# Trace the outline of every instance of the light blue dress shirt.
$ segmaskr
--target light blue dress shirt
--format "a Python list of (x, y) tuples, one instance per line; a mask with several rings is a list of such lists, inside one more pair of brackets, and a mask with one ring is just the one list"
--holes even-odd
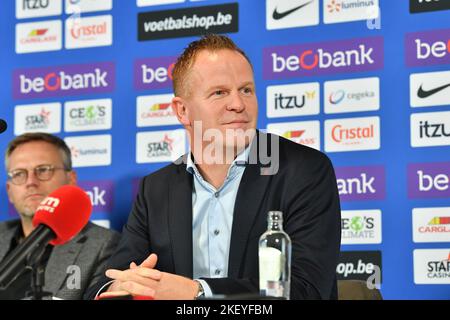
[[(247, 162), (250, 145), (238, 155), (232, 163), (228, 171), (225, 181), (221, 187), (217, 189), (204, 179), (198, 170), (191, 157), (188, 153), (186, 170), (194, 176), (194, 180), (192, 196), (193, 222), (192, 221), (193, 235), (193, 278), (198, 279), (202, 277), (209, 278), (224, 278), (228, 276), (228, 264), (230, 245), (231, 232), (233, 219), (234, 206), (239, 185), (245, 169), (245, 163)], [(204, 288), (206, 297), (212, 296), (212, 292), (205, 281), (199, 280)]]

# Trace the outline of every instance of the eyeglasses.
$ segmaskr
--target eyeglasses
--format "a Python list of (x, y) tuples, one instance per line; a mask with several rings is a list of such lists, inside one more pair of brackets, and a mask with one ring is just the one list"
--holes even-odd
[[(71, 171), (61, 167), (56, 167), (52, 165), (41, 165), (32, 169), (36, 178), (41, 181), (48, 181), (53, 177), (55, 170), (60, 170)], [(28, 177), (28, 169), (17, 169), (7, 173), (9, 179), (13, 184), (18, 185), (22, 185), (27, 181)]]

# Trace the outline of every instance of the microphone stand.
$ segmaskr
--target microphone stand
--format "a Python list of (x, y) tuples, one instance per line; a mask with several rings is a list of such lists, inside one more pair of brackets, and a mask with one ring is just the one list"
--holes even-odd
[(43, 291), (43, 288), (45, 284), (45, 274), (46, 262), (43, 261), (43, 257), (46, 251), (47, 246), (43, 246), (33, 253), (31, 253), (27, 256), (26, 269), (30, 269), (32, 273), (31, 286), (31, 291), (28, 291), (26, 295), (25, 300), (35, 300), (52, 299), (52, 293)]

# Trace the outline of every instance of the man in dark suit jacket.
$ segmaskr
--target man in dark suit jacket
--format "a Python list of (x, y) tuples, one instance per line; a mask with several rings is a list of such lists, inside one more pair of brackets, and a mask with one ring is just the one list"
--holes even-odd
[[(27, 133), (17, 137), (10, 142), (6, 151), (5, 162), (8, 175), (6, 186), (9, 199), (19, 213), (20, 219), (0, 223), (0, 262), (10, 253), (33, 231), (32, 220), (37, 207), (41, 201), (53, 191), (66, 184), (76, 184), (76, 174), (72, 169), (70, 150), (62, 139), (46, 133)], [(55, 298), (66, 299), (81, 299), (90, 285), (97, 282), (103, 274), (106, 262), (113, 252), (119, 240), (119, 234), (114, 231), (88, 223), (75, 237), (63, 245), (53, 247), (48, 245), (43, 256), (43, 263), (46, 267), (44, 291), (51, 293)], [(0, 299), (23, 299), (31, 289), (31, 272), (25, 268), (12, 283), (4, 290), (0, 290)]]
[[(144, 178), (117, 250), (108, 263), (107, 277), (88, 293), (87, 297), (127, 294), (150, 296), (156, 299), (189, 299), (216, 294), (258, 294), (258, 240), (267, 227), (267, 215), (270, 210), (283, 211), (285, 230), (292, 240), (291, 299), (328, 299), (337, 297), (335, 272), (338, 259), (340, 242), (340, 206), (334, 171), (329, 159), (319, 151), (255, 131), (257, 116), (257, 105), (252, 68), (247, 56), (226, 36), (209, 35), (190, 44), (178, 60), (173, 71), (175, 97), (172, 102), (175, 113), (189, 134), (191, 151), (182, 159)], [(215, 240), (224, 235), (223, 241)], [(266, 160), (261, 155), (269, 155)]]

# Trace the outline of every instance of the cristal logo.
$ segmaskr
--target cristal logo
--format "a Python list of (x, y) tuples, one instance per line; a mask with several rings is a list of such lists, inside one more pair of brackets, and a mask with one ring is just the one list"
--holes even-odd
[(336, 142), (346, 144), (360, 143), (356, 141), (367, 139), (371, 139), (375, 137), (374, 126), (373, 124), (366, 127), (362, 127), (358, 126), (350, 128), (345, 128), (341, 125), (337, 125), (332, 128), (332, 139)]
[(78, 39), (81, 37), (86, 37), (98, 35), (102, 35), (107, 33), (107, 24), (105, 21), (104, 23), (98, 24), (86, 25), (82, 25), (75, 23), (71, 29), (70, 32), (73, 38)]
[(383, 38), (379, 37), (367, 38), (346, 40), (323, 43), (317, 43), (278, 47), (266, 48), (263, 50), (264, 78), (268, 79), (272, 79), (288, 77), (327, 74), (346, 72), (353, 72), (375, 70), (382, 68), (383, 64)]
[(50, 116), (51, 112), (50, 111), (46, 111), (45, 108), (42, 108), (39, 114), (26, 116), (25, 119), (25, 126), (26, 130), (30, 130), (45, 129), (49, 127), (50, 121)]
[(173, 147), (173, 142), (174, 140), (170, 138), (166, 133), (162, 141), (158, 142), (151, 142), (147, 144), (147, 156), (150, 157), (160, 157), (165, 156), (170, 157), (172, 153)]
[(98, 92), (108, 92), (113, 90), (115, 78), (114, 67), (113, 63), (106, 62), (102, 63), (45, 68), (27, 69), (21, 69), (13, 71), (13, 92), (15, 98), (30, 98), (52, 96), (72, 95), (74, 94)]

